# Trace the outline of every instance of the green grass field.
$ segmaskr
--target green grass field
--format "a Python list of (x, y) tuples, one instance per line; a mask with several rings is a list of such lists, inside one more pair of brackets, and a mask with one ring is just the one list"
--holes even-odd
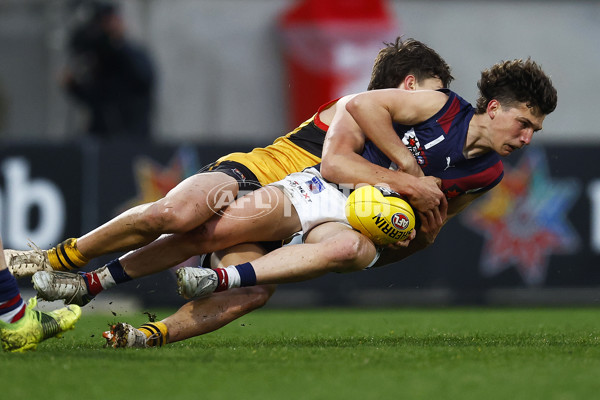
[[(85, 314), (75, 330), (66, 334), (64, 338), (47, 340), (34, 352), (22, 354), (0, 353), (2, 399), (373, 399), (591, 399), (600, 397), (600, 309), (455, 309), (396, 309), (374, 310), (336, 309), (304, 310), (262, 310), (253, 313), (214, 333), (157, 349), (104, 349), (100, 332), (115, 320), (139, 323), (147, 321), (143, 314), (124, 315), (120, 317)], [(158, 319), (164, 318), (169, 311), (157, 312)]]

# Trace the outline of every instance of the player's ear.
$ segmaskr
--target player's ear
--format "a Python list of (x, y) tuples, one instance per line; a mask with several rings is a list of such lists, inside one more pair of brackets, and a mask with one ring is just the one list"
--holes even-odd
[(404, 79), (402, 85), (401, 83), (401, 88), (405, 90), (411, 91), (415, 91), (417, 88), (417, 84), (416, 79), (414, 75), (407, 75)]
[(487, 108), (487, 112), (490, 119), (494, 119), (501, 106), (497, 99), (493, 99), (488, 102)]

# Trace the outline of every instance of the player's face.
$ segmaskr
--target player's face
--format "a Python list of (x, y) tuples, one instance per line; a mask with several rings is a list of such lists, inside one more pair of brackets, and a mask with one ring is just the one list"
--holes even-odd
[(527, 107), (525, 103), (520, 103), (518, 106), (509, 108), (498, 106), (494, 112), (493, 124), (494, 130), (493, 142), (494, 150), (502, 156), (508, 155), (514, 151), (527, 145), (531, 142), (534, 132), (541, 130), (545, 115), (537, 116), (532, 113), (532, 109)]

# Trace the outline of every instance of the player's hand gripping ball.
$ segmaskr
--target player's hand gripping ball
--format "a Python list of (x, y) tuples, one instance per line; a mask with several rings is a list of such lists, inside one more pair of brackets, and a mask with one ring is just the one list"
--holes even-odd
[(362, 186), (351, 193), (346, 202), (345, 211), (347, 219), (351, 226), (369, 238), (377, 245), (386, 245), (407, 239), (415, 227), (416, 219), (415, 214), (409, 203), (402, 199), (400, 195), (386, 188), (370, 186)]

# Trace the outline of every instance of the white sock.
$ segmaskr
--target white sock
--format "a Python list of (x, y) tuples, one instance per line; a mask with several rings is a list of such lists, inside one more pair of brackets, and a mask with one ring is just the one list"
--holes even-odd
[(228, 288), (235, 288), (240, 287), (241, 283), (241, 278), (239, 273), (236, 267), (234, 266), (229, 266), (225, 268), (225, 272), (227, 273), (228, 277)]

